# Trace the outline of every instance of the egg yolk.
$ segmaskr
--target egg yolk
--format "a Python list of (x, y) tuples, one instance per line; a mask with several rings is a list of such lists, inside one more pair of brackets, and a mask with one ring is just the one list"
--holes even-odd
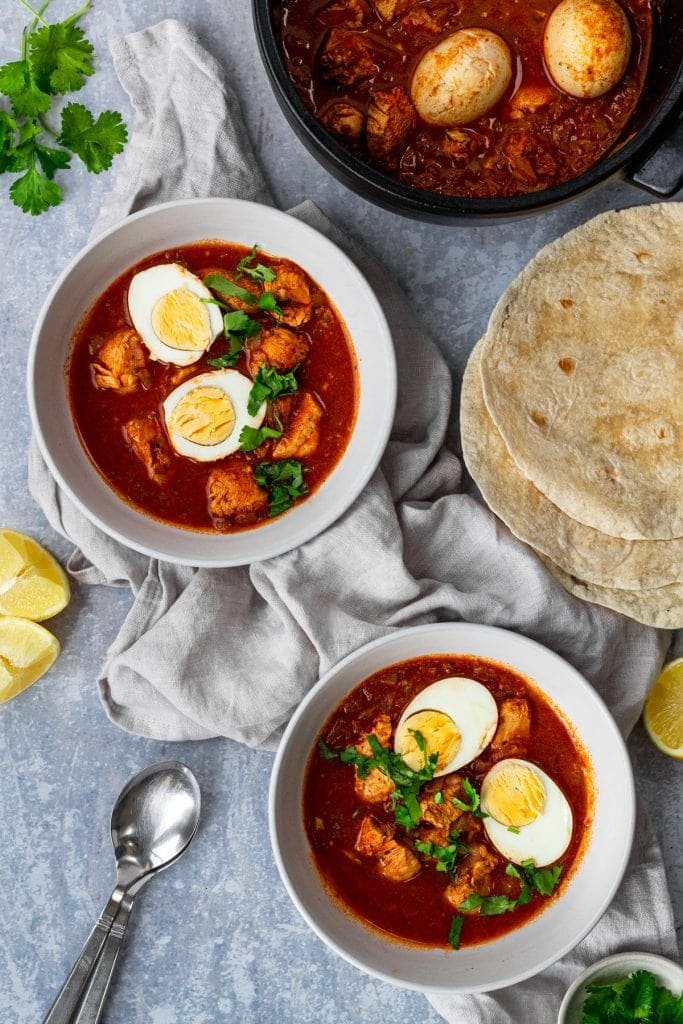
[(168, 423), (170, 431), (194, 443), (207, 446), (222, 443), (232, 432), (235, 425), (235, 411), (231, 401), (221, 388), (210, 386), (195, 388), (181, 399), (169, 418)]
[(152, 326), (159, 340), (169, 347), (180, 350), (200, 351), (206, 348), (211, 340), (211, 329), (209, 312), (198, 296), (184, 288), (178, 288), (163, 295), (154, 306), (152, 313)]
[(419, 732), (426, 742), (426, 756), (438, 753), (436, 770), (443, 770), (455, 756), (461, 744), (461, 735), (453, 719), (441, 711), (433, 710), (423, 710), (409, 716), (403, 724), (397, 739), (398, 750), (406, 763), (415, 772), (425, 765), (425, 757), (412, 733)]
[(510, 764), (502, 768), (490, 779), (482, 795), (482, 805), (495, 821), (509, 827), (522, 827), (536, 820), (543, 811), (545, 804), (546, 791), (543, 782), (529, 766)]

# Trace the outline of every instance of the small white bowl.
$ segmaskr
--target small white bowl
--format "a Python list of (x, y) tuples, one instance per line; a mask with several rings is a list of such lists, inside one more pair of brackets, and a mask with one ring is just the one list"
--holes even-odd
[[(396, 365), (390, 331), (373, 291), (351, 260), (324, 236), (306, 224), (271, 207), (231, 199), (211, 198), (166, 203), (133, 215), (85, 247), (60, 276), (45, 301), (32, 335), (27, 372), (28, 401), (35, 437), (53, 476), (91, 521), (115, 539), (145, 554), (172, 562), (207, 567), (230, 566), (265, 560), (301, 545), (328, 527), (351, 505), (375, 471), (389, 438), (396, 402)], [(252, 530), (228, 534), (214, 534), (182, 529), (148, 517), (121, 499), (98, 473), (80, 444), (70, 411), (64, 370), (74, 331), (87, 310), (111, 282), (139, 260), (155, 252), (198, 240), (215, 238), (251, 246), (255, 241), (266, 251), (291, 259), (303, 267), (329, 295), (347, 325), (357, 356), (360, 394), (357, 421), (347, 450), (330, 476), (315, 493), (284, 515)]]
[[(322, 678), (299, 706), (284, 735), (274, 763), (269, 796), (269, 825), (274, 855), (282, 880), (295, 906), (316, 934), (342, 957), (369, 974), (401, 986), (424, 991), (484, 992), (512, 985), (545, 969), (573, 948), (595, 925), (611, 902), (624, 874), (632, 843), (635, 815), (635, 799), (631, 766), (624, 742), (606, 706), (585, 679), (561, 658), (534, 641), (503, 629), (464, 623), (442, 623), (397, 630), (349, 655)], [(344, 910), (326, 891), (315, 867), (303, 824), (302, 797), (305, 767), (322, 725), (347, 694), (366, 677), (396, 662), (425, 655), (457, 653), (475, 655), (508, 664), (532, 680), (557, 705), (574, 728), (592, 760), (596, 788), (593, 824), (588, 845), (563, 894), (529, 923), (492, 942), (453, 951), (412, 946), (389, 939)]]
[(567, 991), (560, 1007), (556, 1024), (581, 1024), (583, 1006), (587, 995), (586, 988), (588, 984), (598, 982), (605, 984), (610, 984), (639, 970), (646, 970), (651, 972), (660, 984), (669, 989), (674, 995), (679, 996), (683, 993), (683, 968), (667, 958), (655, 954), (640, 952), (622, 952), (607, 957), (597, 962), (580, 974)]

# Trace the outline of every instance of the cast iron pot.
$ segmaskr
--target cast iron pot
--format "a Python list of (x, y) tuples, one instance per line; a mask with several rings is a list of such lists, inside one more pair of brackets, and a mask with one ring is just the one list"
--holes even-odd
[(361, 161), (346, 149), (317, 121), (299, 98), (282, 60), (276, 32), (280, 6), (279, 0), (253, 0), (253, 14), (258, 45), (272, 88), (286, 118), (302, 142), (317, 160), (339, 180), (366, 199), (394, 212), (425, 221), (453, 223), (515, 217), (547, 209), (581, 194), (614, 177), (625, 179), (661, 198), (673, 195), (683, 185), (683, 22), (679, 0), (661, 0), (661, 5), (656, 3), (652, 61), (643, 95), (619, 145), (583, 174), (557, 186), (524, 195), (494, 199), (480, 199), (444, 196), (404, 185)]

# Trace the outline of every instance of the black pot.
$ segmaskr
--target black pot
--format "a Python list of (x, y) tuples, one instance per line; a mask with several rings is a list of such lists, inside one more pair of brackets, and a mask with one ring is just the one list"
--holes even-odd
[(493, 199), (466, 198), (440, 195), (404, 185), (361, 161), (339, 143), (308, 110), (299, 97), (282, 61), (275, 28), (277, 0), (253, 0), (254, 23), (260, 52), (273, 90), (286, 119), (312, 155), (339, 180), (366, 199), (394, 212), (425, 221), (452, 223), (514, 217), (544, 210), (573, 198), (614, 177), (627, 180), (662, 198), (673, 195), (683, 184), (683, 23), (680, 0), (661, 0), (654, 13), (653, 57), (644, 92), (620, 143), (591, 168), (574, 179), (547, 189), (523, 195)]

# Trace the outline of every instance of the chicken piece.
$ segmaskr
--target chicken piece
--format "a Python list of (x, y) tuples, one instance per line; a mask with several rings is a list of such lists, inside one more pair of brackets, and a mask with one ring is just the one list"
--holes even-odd
[(447, 18), (447, 12), (443, 10), (437, 13), (421, 6), (417, 6), (408, 11), (400, 20), (399, 26), (406, 34), (415, 35), (422, 33), (433, 35), (438, 35), (443, 31)]
[(303, 361), (308, 352), (309, 344), (305, 338), (284, 327), (275, 327), (262, 330), (258, 336), (246, 345), (248, 370), (252, 377), (255, 377), (260, 367), (265, 364), (269, 365), (281, 372), (288, 371)]
[(209, 508), (211, 515), (217, 518), (243, 518), (256, 515), (266, 509), (268, 502), (267, 492), (256, 484), (252, 468), (249, 464), (242, 462), (213, 467), (209, 476), (208, 486)]
[(557, 161), (551, 152), (539, 142), (537, 138), (526, 131), (516, 129), (508, 134), (502, 148), (511, 172), (515, 178), (527, 185), (534, 186), (539, 185), (539, 178), (555, 176), (557, 169)]
[[(422, 791), (420, 798), (420, 807), (423, 820), (439, 829), (449, 830), (465, 812), (455, 806), (452, 801), (453, 796), (459, 799), (466, 799), (463, 788), (462, 779), (459, 775), (453, 773), (428, 782)], [(436, 804), (434, 797), (439, 790), (443, 796), (442, 802)]]
[(355, 144), (360, 141), (364, 126), (364, 114), (357, 108), (348, 102), (338, 101), (328, 106), (321, 115), (320, 120), (327, 129), (348, 144)]
[[(356, 769), (355, 791), (359, 798), (365, 802), (372, 803), (382, 803), (389, 798), (395, 787), (393, 782), (379, 769), (372, 769), (365, 778), (360, 778)], [(392, 728), (391, 721), (388, 715), (380, 714), (375, 721), (370, 733), (375, 735), (381, 746), (388, 748), (390, 743)], [(368, 757), (372, 755), (372, 751), (366, 735), (355, 745), (358, 752)]]
[(390, 881), (401, 882), (410, 880), (420, 872), (421, 864), (414, 852), (394, 838), (394, 830), (392, 826), (381, 823), (368, 815), (363, 819), (355, 845), (356, 850), (362, 855), (376, 860), (380, 873)]
[[(445, 891), (444, 896), (453, 908), (457, 910), (462, 902), (474, 893), (484, 896), (491, 894), (491, 874), (501, 863), (501, 858), (491, 850), (483, 843), (474, 843), (469, 845), (469, 851), (459, 864), (455, 877)], [(478, 908), (469, 912), (478, 914)]]
[(146, 366), (145, 350), (137, 333), (133, 328), (123, 327), (108, 338), (98, 350), (96, 360), (92, 365), (95, 385), (99, 388), (115, 390), (122, 395), (129, 394), (137, 390), (138, 386), (149, 387), (152, 377)]
[(231, 309), (248, 312), (254, 309), (260, 295), (260, 291), (257, 285), (245, 275), (237, 277), (237, 271), (227, 271), (221, 268), (213, 268), (206, 269), (201, 271), (198, 275), (202, 280), (211, 274), (219, 274), (225, 277), (229, 280), (234, 280), (239, 287), (251, 293), (254, 297), (253, 302), (248, 302), (238, 297), (232, 295), (228, 296), (223, 296), (218, 288), (213, 289), (218, 297), (223, 301), (229, 305)]
[(278, 303), (282, 308), (282, 312), (279, 318), (279, 322), (293, 327), (299, 327), (309, 320), (312, 312), (312, 303), (310, 289), (304, 273), (298, 268), (290, 264), (282, 263), (275, 266), (276, 278), (272, 281), (266, 282), (264, 286), (265, 290), (274, 294)]
[(143, 463), (151, 480), (158, 484), (163, 484), (167, 481), (172, 465), (172, 454), (166, 437), (156, 415), (152, 413), (146, 416), (133, 419), (124, 424), (123, 430), (127, 441), (137, 456)]
[(364, 0), (335, 0), (335, 2), (329, 4), (319, 13), (326, 15), (339, 15), (343, 24), (350, 28), (362, 28), (369, 14), (369, 9)]
[(469, 161), (471, 154), (470, 148), (473, 141), (473, 137), (465, 131), (456, 128), (446, 131), (443, 143), (443, 149), (452, 159), (459, 163), (465, 163)]
[(416, 125), (416, 116), (414, 108), (406, 93), (400, 86), (375, 92), (368, 108), (366, 134), (369, 155), (376, 164), (387, 169), (395, 169), (409, 137)]
[(417, 4), (418, 0), (373, 0), (375, 9), (382, 19), (387, 22), (393, 21), (396, 17), (405, 13)]
[(287, 459), (291, 458), (300, 459), (311, 456), (316, 450), (319, 444), (320, 424), (323, 414), (323, 409), (316, 399), (309, 392), (303, 392), (294, 413), (286, 428), (284, 435), (274, 446), (272, 456), (276, 459)]
[(526, 86), (522, 85), (516, 92), (508, 105), (509, 117), (514, 120), (520, 119), (529, 114), (533, 114), (543, 107), (549, 104), (553, 98), (553, 93), (549, 86)]
[(340, 28), (332, 28), (320, 54), (320, 66), (324, 78), (343, 86), (351, 86), (372, 78), (379, 70), (374, 57), (371, 44), (366, 37), (355, 32)]
[(498, 760), (501, 753), (503, 757), (518, 756), (525, 753), (531, 732), (531, 721), (529, 705), (524, 698), (509, 698), (502, 701), (499, 707), (498, 725), (490, 746), (491, 752)]

